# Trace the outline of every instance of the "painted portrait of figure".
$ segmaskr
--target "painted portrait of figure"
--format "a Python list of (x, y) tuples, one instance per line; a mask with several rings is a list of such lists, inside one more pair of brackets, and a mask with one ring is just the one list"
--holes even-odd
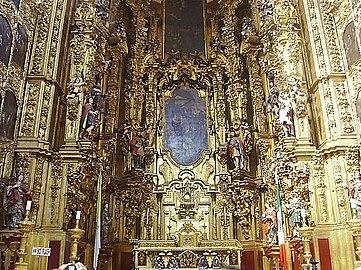
[(356, 39), (356, 34), (354, 24), (354, 22), (350, 22), (346, 27), (343, 36), (343, 40), (344, 48), (348, 66), (349, 67), (356, 62), (356, 61), (360, 59), (360, 55), (358, 43)]
[(8, 65), (9, 61), (11, 46), (13, 38), (10, 26), (6, 18), (0, 15), (0, 61), (4, 63), (6, 65)]
[(14, 138), (14, 133), (16, 120), (17, 108), (16, 99), (13, 93), (7, 91), (5, 95), (5, 97), (2, 111), (0, 119), (0, 137), (11, 140), (15, 139)]
[(27, 48), (28, 42), (28, 36), (25, 29), (22, 25), (18, 24), (16, 37), (15, 38), (15, 46), (12, 61), (19, 65), (23, 70), (25, 62)]
[(166, 5), (165, 49), (166, 53), (172, 50), (176, 51), (181, 50), (183, 56), (187, 56), (189, 52), (199, 51), (200, 52), (204, 52), (203, 11), (203, 5), (202, 0), (167, 0), (165, 5)]
[(179, 162), (184, 164), (196, 161), (202, 150), (208, 148), (206, 118), (206, 103), (205, 98), (200, 98), (196, 90), (187, 86), (183, 86), (174, 91), (173, 96), (166, 101), (165, 110), (165, 150), (171, 150), (174, 158)]

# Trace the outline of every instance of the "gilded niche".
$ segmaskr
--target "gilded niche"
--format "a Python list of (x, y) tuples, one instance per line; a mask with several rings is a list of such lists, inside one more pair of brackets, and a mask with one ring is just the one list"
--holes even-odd
[(187, 86), (182, 86), (175, 90), (172, 97), (165, 102), (165, 149), (170, 150), (173, 157), (176, 161), (184, 164), (196, 161), (202, 150), (208, 148), (206, 118), (206, 102), (205, 98), (199, 97), (197, 91)]

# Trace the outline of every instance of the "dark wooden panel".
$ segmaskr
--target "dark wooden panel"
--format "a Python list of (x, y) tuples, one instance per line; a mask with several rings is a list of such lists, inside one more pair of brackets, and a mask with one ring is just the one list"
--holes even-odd
[(242, 253), (242, 270), (254, 270), (255, 268), (254, 251), (246, 251)]
[(332, 270), (331, 258), (330, 253), (329, 240), (327, 239), (318, 239), (319, 251), (320, 261), (320, 265), (322, 269), (323, 270)]
[(132, 253), (128, 252), (122, 252), (121, 255), (121, 269), (128, 270), (128, 269), (131, 270), (132, 268)]
[(61, 241), (50, 241), (49, 247), (51, 248), (51, 254), (49, 258), (48, 259), (48, 270), (51, 270), (59, 267), (59, 261), (60, 253)]

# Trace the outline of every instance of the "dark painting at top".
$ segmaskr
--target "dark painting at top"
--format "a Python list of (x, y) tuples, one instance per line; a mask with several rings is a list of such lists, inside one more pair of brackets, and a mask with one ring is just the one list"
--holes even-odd
[(17, 32), (15, 40), (15, 46), (12, 61), (13, 61), (19, 65), (23, 70), (24, 67), (26, 54), (28, 42), (28, 37), (25, 29), (22, 25), (18, 24)]
[(4, 63), (6, 65), (8, 65), (9, 61), (11, 45), (13, 37), (12, 35), (10, 26), (6, 18), (0, 15), (0, 61)]
[(206, 117), (206, 103), (205, 98), (199, 98), (197, 91), (187, 86), (184, 86), (175, 90), (172, 97), (167, 100), (165, 106), (165, 150), (171, 150), (173, 158), (177, 161), (183, 164), (188, 164), (197, 160), (202, 150), (208, 148)]
[(14, 0), (14, 3), (17, 8), (19, 8), (20, 2), (20, 0)]
[(181, 50), (183, 56), (187, 56), (189, 51), (193, 52), (195, 51), (204, 52), (204, 40), (203, 17), (203, 9), (202, 0), (166, 0), (166, 10), (165, 43), (165, 51), (166, 53), (172, 50), (176, 51)]

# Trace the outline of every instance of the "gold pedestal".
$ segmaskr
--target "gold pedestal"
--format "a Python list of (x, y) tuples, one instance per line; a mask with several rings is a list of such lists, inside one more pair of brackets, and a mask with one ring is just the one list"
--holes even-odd
[(354, 265), (355, 269), (359, 269), (361, 266), (361, 220), (354, 217), (353, 219), (347, 222), (350, 227), (351, 230), (355, 240), (356, 252), (355, 250), (356, 256), (356, 260), (354, 261)]
[(79, 228), (79, 219), (78, 221), (77, 219), (75, 228), (68, 231), (72, 240), (70, 254), (70, 261), (73, 262), (79, 257), (77, 255), (78, 251), (78, 247), (79, 241), (84, 235), (85, 231)]
[(270, 245), (272, 246), (267, 246), (263, 247), (264, 253), (264, 254), (268, 259), (269, 265), (269, 269), (272, 270), (276, 270), (280, 269), (281, 265), (280, 260), (280, 246), (278, 245)]
[(299, 230), (300, 233), (302, 237), (302, 241), (304, 250), (304, 255), (305, 263), (302, 264), (302, 269), (311, 269), (311, 266), (310, 261), (312, 257), (311, 251), (310, 248), (310, 240), (312, 237), (312, 236), (314, 229), (315, 228), (304, 225)]
[(22, 234), (20, 242), (20, 247), (18, 251), (19, 260), (20, 261), (15, 264), (15, 270), (28, 270), (28, 262), (26, 262), (25, 258), (27, 253), (26, 250), (27, 244), (28, 234), (32, 229), (34, 227), (35, 223), (31, 220), (29, 218), (30, 211), (26, 211), (26, 215), (24, 220), (18, 223), (20, 227), (20, 231)]

